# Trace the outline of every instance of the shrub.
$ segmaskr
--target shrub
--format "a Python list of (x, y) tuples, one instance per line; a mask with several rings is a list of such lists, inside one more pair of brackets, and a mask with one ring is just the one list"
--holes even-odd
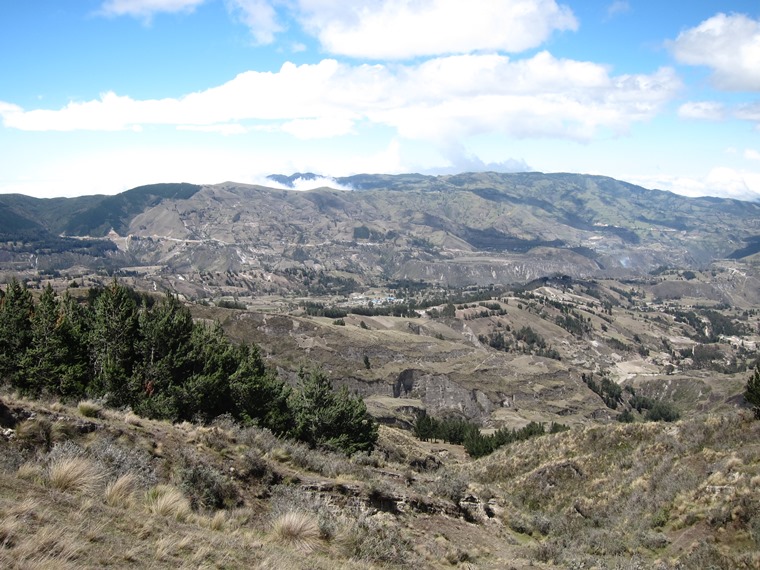
[(677, 421), (681, 415), (679, 413), (675, 408), (672, 403), (663, 401), (656, 401), (648, 411), (646, 417), (650, 421), (661, 421), (670, 422)]
[(744, 396), (747, 401), (752, 407), (753, 412), (756, 419), (760, 419), (760, 364), (758, 363), (752, 376), (748, 379), (745, 391)]
[(238, 492), (234, 483), (218, 470), (205, 464), (188, 464), (180, 470), (181, 487), (188, 497), (193, 508), (214, 509), (229, 508), (238, 503)]
[(359, 513), (345, 521), (345, 525), (340, 534), (339, 544), (345, 555), (354, 559), (371, 563), (383, 563), (404, 566), (409, 565), (413, 550), (413, 546), (410, 540), (397, 528), (380, 522), (375, 518)]

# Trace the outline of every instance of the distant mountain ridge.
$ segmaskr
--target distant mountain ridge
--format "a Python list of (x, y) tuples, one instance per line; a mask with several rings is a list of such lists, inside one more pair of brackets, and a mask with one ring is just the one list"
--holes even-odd
[[(322, 188), (310, 191), (292, 191), (230, 182), (203, 186), (185, 183), (142, 186), (117, 195), (45, 200), (15, 195), (0, 197), (0, 221), (3, 241), (34, 242), (35, 236), (105, 237), (112, 231), (130, 242), (109, 258), (116, 265), (164, 264), (171, 271), (264, 271), (294, 274), (301, 267), (367, 283), (393, 279), (422, 280), (457, 285), (523, 281), (558, 272), (581, 276), (646, 272), (662, 265), (686, 267), (703, 266), (716, 259), (755, 254), (760, 236), (760, 204), (720, 198), (690, 198), (662, 191), (649, 190), (607, 177), (575, 174), (509, 173), (486, 172), (439, 176), (362, 174), (334, 179), (337, 185), (354, 189), (350, 192)], [(275, 184), (292, 187), (297, 179), (315, 180), (323, 177), (312, 173), (269, 176)]]

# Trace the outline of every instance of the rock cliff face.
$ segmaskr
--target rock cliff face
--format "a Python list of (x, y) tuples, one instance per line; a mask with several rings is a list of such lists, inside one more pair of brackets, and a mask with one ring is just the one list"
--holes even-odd
[(408, 369), (401, 373), (393, 386), (393, 396), (397, 398), (408, 398), (421, 400), (428, 412), (435, 415), (442, 412), (451, 413), (457, 413), (468, 419), (481, 422), (489, 418), (495, 406), (484, 392), (477, 389), (467, 389), (453, 381), (446, 375), (428, 373), (422, 370)]

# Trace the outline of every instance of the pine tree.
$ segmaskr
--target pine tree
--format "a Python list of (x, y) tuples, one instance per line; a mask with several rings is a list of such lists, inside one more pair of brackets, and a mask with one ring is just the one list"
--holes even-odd
[(0, 300), (0, 381), (9, 380), (16, 386), (21, 379), (20, 374), (21, 362), (22, 358), (32, 342), (31, 319), (33, 312), (33, 303), (31, 293), (14, 278), (7, 286), (4, 294)]
[(240, 362), (239, 367), (230, 379), (230, 388), (235, 407), (234, 415), (246, 423), (254, 423), (267, 428), (278, 434), (286, 433), (294, 427), (293, 416), (289, 403), (290, 389), (283, 383), (266, 370), (258, 348), (254, 346), (239, 346), (238, 351)]
[(59, 331), (59, 312), (57, 299), (52, 287), (48, 284), (36, 305), (31, 320), (31, 344), (21, 359), (21, 388), (24, 393), (37, 397), (44, 391), (57, 394), (59, 382), (64, 362), (64, 348)]
[(299, 388), (292, 397), (295, 425), (293, 433), (296, 438), (307, 443), (313, 447), (321, 446), (342, 451), (349, 454), (359, 451), (372, 451), (378, 437), (377, 424), (367, 412), (366, 406), (360, 397), (351, 395), (345, 386), (338, 392), (333, 391), (331, 382), (322, 371), (314, 370), (307, 374), (303, 369), (300, 374), (301, 382)]
[(193, 329), (189, 359), (189, 373), (180, 384), (172, 386), (169, 393), (175, 407), (176, 417), (171, 418), (177, 420), (196, 420), (207, 422), (223, 413), (233, 413), (234, 403), (230, 388), (230, 379), (239, 367), (239, 359), (236, 348), (225, 336), (218, 322), (213, 328), (197, 323)]
[(129, 289), (115, 280), (102, 291), (94, 302), (95, 314), (90, 339), (94, 368), (94, 388), (96, 395), (105, 396), (111, 406), (118, 406), (132, 405), (133, 399), (129, 384), (135, 363), (135, 346), (138, 340), (138, 325), (136, 304)]
[(755, 369), (753, 375), (748, 380), (744, 394), (745, 399), (751, 404), (756, 419), (760, 419), (760, 364), (758, 364)]
[(192, 349), (191, 343), (194, 325), (190, 311), (173, 295), (168, 292), (163, 301), (149, 310), (145, 302), (138, 316), (139, 332), (137, 346), (136, 363), (131, 381), (131, 391), (133, 395), (135, 409), (148, 416), (174, 420), (176, 412), (172, 399), (172, 392), (180, 385), (191, 372), (192, 366), (190, 356)]
[(57, 331), (60, 337), (63, 349), (63, 358), (64, 364), (62, 368), (57, 391), (65, 399), (77, 400), (87, 395), (93, 378), (93, 371), (90, 360), (90, 332), (93, 320), (93, 312), (89, 306), (82, 306), (67, 291), (59, 303), (59, 325)]

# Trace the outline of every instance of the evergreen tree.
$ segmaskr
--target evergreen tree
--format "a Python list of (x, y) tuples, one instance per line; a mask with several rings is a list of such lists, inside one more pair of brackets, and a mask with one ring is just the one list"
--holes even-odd
[(31, 324), (31, 319), (33, 312), (33, 303), (31, 293), (14, 278), (7, 286), (4, 294), (0, 300), (0, 381), (8, 380), (14, 385), (18, 385), (20, 378), (21, 360), (32, 341)]
[(22, 372), (19, 386), (24, 393), (37, 397), (44, 391), (57, 394), (61, 375), (65, 364), (65, 350), (59, 330), (60, 323), (58, 302), (52, 287), (48, 284), (36, 305), (31, 320), (31, 345), (21, 358), (21, 366)]
[(283, 383), (266, 370), (258, 348), (254, 346), (239, 346), (238, 350), (239, 366), (230, 379), (230, 388), (235, 407), (234, 415), (246, 423), (254, 423), (267, 428), (278, 434), (285, 433), (293, 429), (294, 425), (293, 416), (289, 403), (290, 389)]
[(750, 403), (756, 419), (760, 419), (760, 364), (758, 364), (755, 369), (753, 374), (748, 380), (744, 394), (745, 399)]
[(57, 392), (65, 399), (80, 399), (86, 395), (92, 382), (93, 376), (93, 370), (90, 360), (90, 335), (93, 319), (92, 309), (81, 305), (67, 291), (59, 303), (59, 319), (57, 331), (62, 347), (63, 364), (60, 374)]
[(171, 394), (175, 387), (179, 386), (191, 372), (192, 337), (194, 326), (190, 311), (173, 295), (168, 292), (163, 301), (150, 310), (144, 302), (138, 318), (139, 330), (136, 359), (131, 385), (135, 409), (147, 416), (173, 419), (176, 413)]
[(95, 315), (90, 337), (94, 370), (94, 394), (105, 396), (109, 404), (117, 407), (133, 404), (133, 395), (130, 390), (129, 382), (132, 376), (135, 359), (135, 346), (138, 340), (138, 322), (136, 305), (129, 289), (115, 280), (103, 290), (94, 302)]
[(378, 436), (377, 424), (367, 412), (365, 404), (359, 396), (352, 396), (344, 385), (339, 392), (333, 391), (331, 382), (324, 373), (316, 369), (308, 374), (304, 370), (299, 374), (301, 381), (299, 388), (292, 397), (295, 425), (293, 433), (296, 438), (307, 443), (312, 447), (321, 446), (342, 451), (350, 454), (360, 451), (372, 451)]
[(224, 413), (232, 413), (235, 407), (230, 388), (230, 378), (238, 370), (239, 356), (235, 346), (231, 344), (222, 331), (221, 326), (217, 323), (213, 328), (197, 323), (193, 328), (189, 358), (189, 374), (182, 382), (171, 387), (169, 392), (174, 408), (174, 420), (198, 420), (206, 422)]
[(437, 437), (437, 421), (426, 413), (425, 411), (421, 411), (418, 415), (414, 424), (413, 429), (414, 435), (419, 439), (426, 442)]

